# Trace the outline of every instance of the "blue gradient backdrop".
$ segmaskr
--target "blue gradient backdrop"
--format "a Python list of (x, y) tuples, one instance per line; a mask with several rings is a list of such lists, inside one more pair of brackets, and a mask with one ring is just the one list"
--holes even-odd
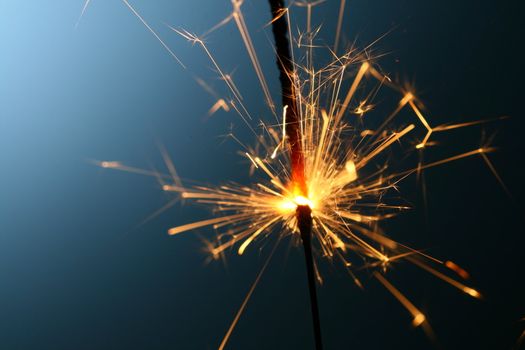
[[(249, 133), (235, 114), (220, 112), (207, 119), (206, 112), (215, 101), (195, 83), (194, 75), (204, 78), (221, 93), (225, 90), (202, 51), (169, 30), (164, 23), (202, 33), (230, 14), (230, 1), (197, 1), (137, 0), (131, 2), (189, 68), (184, 71), (119, 0), (94, 0), (75, 30), (83, 0), (0, 0), (0, 349), (215, 349), (268, 252), (254, 249), (241, 258), (231, 253), (226, 266), (220, 262), (204, 265), (205, 256), (198, 235), (191, 233), (168, 238), (167, 228), (207, 216), (205, 209), (178, 205), (143, 226), (141, 221), (169, 200), (152, 178), (100, 169), (88, 162), (93, 159), (118, 160), (137, 167), (162, 167), (156, 141), (164, 143), (183, 178), (214, 184), (230, 180), (245, 182), (249, 179), (237, 145), (221, 136), (231, 131), (249, 141)], [(390, 277), (428, 315), (443, 349), (508, 349), (514, 345), (524, 325), (518, 320), (525, 315), (523, 271), (523, 130), (521, 61), (519, 54), (523, 34), (519, 2), (382, 0), (373, 2), (349, 0), (342, 38), (365, 45), (393, 28), (392, 33), (377, 46), (388, 55), (381, 62), (385, 70), (415, 83), (436, 124), (508, 115), (512, 119), (469, 130), (462, 139), (449, 139), (467, 148), (477, 147), (483, 131), (497, 135), (495, 145), (501, 148), (492, 158), (515, 197), (509, 200), (481, 161), (472, 159), (427, 172), (430, 213), (426, 220), (421, 199), (410, 189), (407, 194), (417, 210), (387, 224), (394, 237), (458, 262), (472, 271), (474, 282), (487, 297), (482, 301), (473, 300), (405, 264), (395, 268)], [(411, 330), (409, 316), (381, 286), (364, 275), (365, 292), (356, 288), (341, 269), (325, 266), (326, 284), (320, 289), (320, 305), (326, 349), (425, 349), (433, 346), (420, 330)], [(302, 252), (283, 246), (277, 253), (231, 339), (230, 349), (310, 349), (313, 345)], [(236, 29), (231, 23), (210, 36), (208, 44), (226, 71), (233, 74), (255, 118), (268, 118), (261, 92)], [(269, 29), (262, 29), (269, 16), (266, 0), (250, 0), (243, 9), (274, 98), (278, 100), (279, 89)], [(321, 37), (331, 44), (339, 2), (329, 0), (314, 13), (316, 24), (324, 23)], [(304, 23), (304, 10), (295, 9), (297, 23)], [(442, 155), (454, 154), (454, 147), (444, 146)], [(199, 234), (207, 238), (214, 233), (203, 229)]]

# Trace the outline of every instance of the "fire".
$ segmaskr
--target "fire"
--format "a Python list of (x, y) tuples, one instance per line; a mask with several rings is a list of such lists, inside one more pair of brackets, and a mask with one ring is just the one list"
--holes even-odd
[(287, 198), (281, 201), (278, 205), (279, 210), (283, 211), (285, 213), (294, 213), (297, 209), (298, 206), (306, 206), (310, 207), (311, 210), (315, 209), (316, 205), (314, 201), (313, 200), (306, 197), (302, 196), (299, 195), (292, 198)]

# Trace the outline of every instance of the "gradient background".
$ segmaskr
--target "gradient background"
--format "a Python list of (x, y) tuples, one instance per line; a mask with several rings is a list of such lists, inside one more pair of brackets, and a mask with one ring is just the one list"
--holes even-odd
[[(205, 114), (215, 101), (195, 83), (192, 73), (207, 79), (220, 92), (224, 90), (203, 53), (166, 28), (163, 22), (201, 34), (231, 11), (230, 1), (204, 1), (134, 0), (134, 5), (190, 68), (185, 72), (119, 0), (93, 0), (78, 28), (74, 29), (83, 0), (0, 0), (0, 349), (216, 349), (268, 252), (254, 249), (241, 258), (231, 253), (225, 267), (220, 261), (205, 265), (201, 242), (194, 232), (168, 238), (166, 231), (171, 226), (206, 217), (206, 209), (179, 205), (144, 226), (138, 223), (169, 200), (152, 178), (101, 169), (89, 164), (88, 159), (118, 160), (137, 167), (163, 166), (155, 142), (164, 142), (182, 177), (216, 185), (227, 180), (248, 182), (244, 160), (236, 155), (237, 146), (221, 137), (231, 129), (244, 138), (249, 136), (236, 114), (220, 112), (208, 119)], [(390, 29), (394, 31), (377, 46), (389, 55), (380, 61), (384, 69), (416, 84), (418, 94), (426, 104), (433, 125), (508, 115), (510, 119), (450, 135), (447, 145), (435, 153), (437, 158), (477, 147), (483, 133), (496, 136), (494, 144), (501, 149), (491, 157), (514, 196), (510, 200), (479, 158), (471, 158), (425, 172), (429, 192), (427, 217), (413, 178), (402, 192), (417, 209), (385, 224), (393, 238), (458, 262), (471, 272), (474, 284), (486, 297), (476, 301), (407, 264), (398, 264), (387, 276), (427, 314), (443, 349), (511, 349), (524, 327), (525, 307), (523, 212), (523, 141), (521, 27), (523, 9), (514, 1), (442, 1), (389, 0), (348, 2), (343, 37), (366, 45)], [(364, 273), (365, 292), (356, 288), (342, 269), (324, 265), (325, 284), (319, 291), (325, 349), (425, 349), (433, 346), (420, 329), (411, 329), (409, 315), (381, 285)], [(281, 245), (230, 340), (230, 349), (310, 349), (313, 345), (302, 250)], [(231, 23), (210, 36), (209, 45), (226, 71), (235, 71), (234, 76), (253, 114), (264, 118), (266, 113), (260, 89), (236, 28)], [(243, 9), (274, 98), (278, 99), (279, 88), (268, 28), (261, 29), (269, 19), (267, 1), (250, 0)], [(316, 24), (324, 23), (321, 37), (331, 44), (339, 1), (329, 0), (314, 13)], [(305, 11), (295, 8), (296, 21), (303, 27)], [(204, 238), (214, 236), (208, 229), (199, 231)]]

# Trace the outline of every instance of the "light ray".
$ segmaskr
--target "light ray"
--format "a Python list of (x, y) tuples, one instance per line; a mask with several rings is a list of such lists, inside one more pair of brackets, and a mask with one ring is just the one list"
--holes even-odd
[(241, 10), (241, 6), (244, 0), (232, 0), (233, 10), (232, 16), (235, 22), (240, 33), (251, 61), (254, 69), (256, 73), (260, 84), (263, 91), (268, 105), (275, 116), (275, 105), (271, 97), (268, 86), (257, 55), (250, 36)]
[(79, 25), (89, 5), (91, 0), (85, 0), (84, 4), (82, 8), (81, 13), (75, 25), (75, 29), (78, 28)]
[(334, 48), (333, 50), (337, 55), (339, 43), (341, 30), (343, 21), (345, 6), (345, 4), (346, 0), (341, 0), (340, 3), (339, 13), (338, 18), (336, 31), (334, 43)]
[(229, 112), (230, 110), (230, 109), (227, 103), (222, 98), (218, 100), (217, 100), (215, 104), (209, 109), (208, 114), (210, 116), (216, 113), (219, 109), (223, 109), (225, 112)]
[(227, 331), (219, 346), (218, 350), (223, 350), (227, 344), (227, 343), (248, 303), (252, 295), (260, 281), (269, 263), (273, 256), (278, 245), (281, 240), (278, 240), (262, 267), (257, 276), (254, 282), (248, 292)]
[(480, 154), (494, 176), (497, 180), (508, 196), (512, 198), (512, 194), (511, 193), (507, 187), (494, 166), (488, 157), (485, 152), (480, 152)]
[(150, 26), (144, 19), (127, 0), (122, 0), (124, 3), (132, 12), (143, 24), (148, 30), (159, 42), (178, 63), (185, 69), (186, 69), (186, 67), (182, 62), (175, 54), (171, 49), (160, 37)]
[(374, 277), (384, 285), (391, 293), (410, 313), (413, 317), (412, 326), (417, 327), (424, 323), (426, 319), (425, 315), (416, 307), (396, 288), (378, 272), (374, 272)]
[(474, 298), (481, 299), (482, 297), (481, 293), (476, 290), (461, 283), (451, 278), (429, 266), (421, 262), (416, 259), (409, 257), (408, 260), (412, 262), (412, 263), (429, 272), (445, 282), (451, 285)]

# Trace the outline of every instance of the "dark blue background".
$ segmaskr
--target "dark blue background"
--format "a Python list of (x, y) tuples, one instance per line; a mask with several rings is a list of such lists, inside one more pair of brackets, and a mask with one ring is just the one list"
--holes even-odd
[[(90, 159), (118, 160), (137, 167), (163, 166), (155, 142), (161, 141), (170, 153), (182, 177), (216, 185), (228, 180), (248, 181), (245, 162), (236, 153), (239, 147), (221, 137), (232, 129), (245, 140), (252, 141), (238, 117), (223, 111), (207, 119), (206, 112), (215, 101), (194, 82), (194, 73), (210, 82), (220, 93), (225, 91), (204, 54), (165, 27), (163, 22), (201, 34), (230, 13), (230, 1), (132, 1), (135, 6), (190, 68), (184, 71), (120, 1), (93, 0), (77, 29), (75, 24), (83, 4), (81, 0), (0, 0), (0, 349), (215, 349), (267, 254), (267, 246), (260, 255), (255, 248), (242, 258), (230, 253), (225, 267), (220, 261), (207, 265), (198, 234), (190, 233), (168, 238), (166, 231), (171, 226), (207, 217), (205, 209), (179, 205), (143, 226), (137, 224), (169, 200), (152, 178), (103, 170), (88, 163)], [(473, 274), (473, 283), (486, 297), (477, 301), (404, 263), (389, 273), (390, 279), (426, 312), (443, 349), (510, 349), (525, 326), (518, 321), (525, 316), (523, 269), (523, 135), (521, 42), (523, 33), (518, 2), (381, 0), (372, 2), (348, 0), (343, 37), (364, 46), (392, 28), (393, 32), (378, 45), (379, 52), (390, 54), (381, 60), (384, 70), (405, 81), (414, 82), (434, 124), (510, 115), (510, 119), (449, 136), (441, 155), (477, 147), (484, 129), (500, 150), (491, 157), (514, 196), (509, 199), (480, 159), (473, 158), (425, 172), (428, 186), (428, 217), (412, 179), (403, 193), (417, 209), (386, 224), (392, 237), (458, 262)], [(365, 292), (356, 288), (341, 268), (324, 265), (325, 283), (319, 293), (326, 349), (425, 349), (433, 346), (420, 329), (412, 330), (407, 312), (375, 281), (364, 273)], [(308, 349), (313, 345), (302, 252), (285, 244), (277, 252), (230, 341), (230, 349)], [(236, 28), (230, 23), (210, 36), (208, 44), (226, 71), (232, 72), (254, 116), (269, 120), (260, 90)], [(269, 30), (262, 27), (270, 18), (265, 0), (252, 0), (242, 6), (274, 98), (278, 100), (279, 89)], [(322, 39), (331, 44), (339, 1), (329, 0), (314, 12), (314, 23), (323, 24)], [(296, 25), (304, 26), (304, 10), (294, 8)], [(201, 229), (202, 238), (214, 233)]]

